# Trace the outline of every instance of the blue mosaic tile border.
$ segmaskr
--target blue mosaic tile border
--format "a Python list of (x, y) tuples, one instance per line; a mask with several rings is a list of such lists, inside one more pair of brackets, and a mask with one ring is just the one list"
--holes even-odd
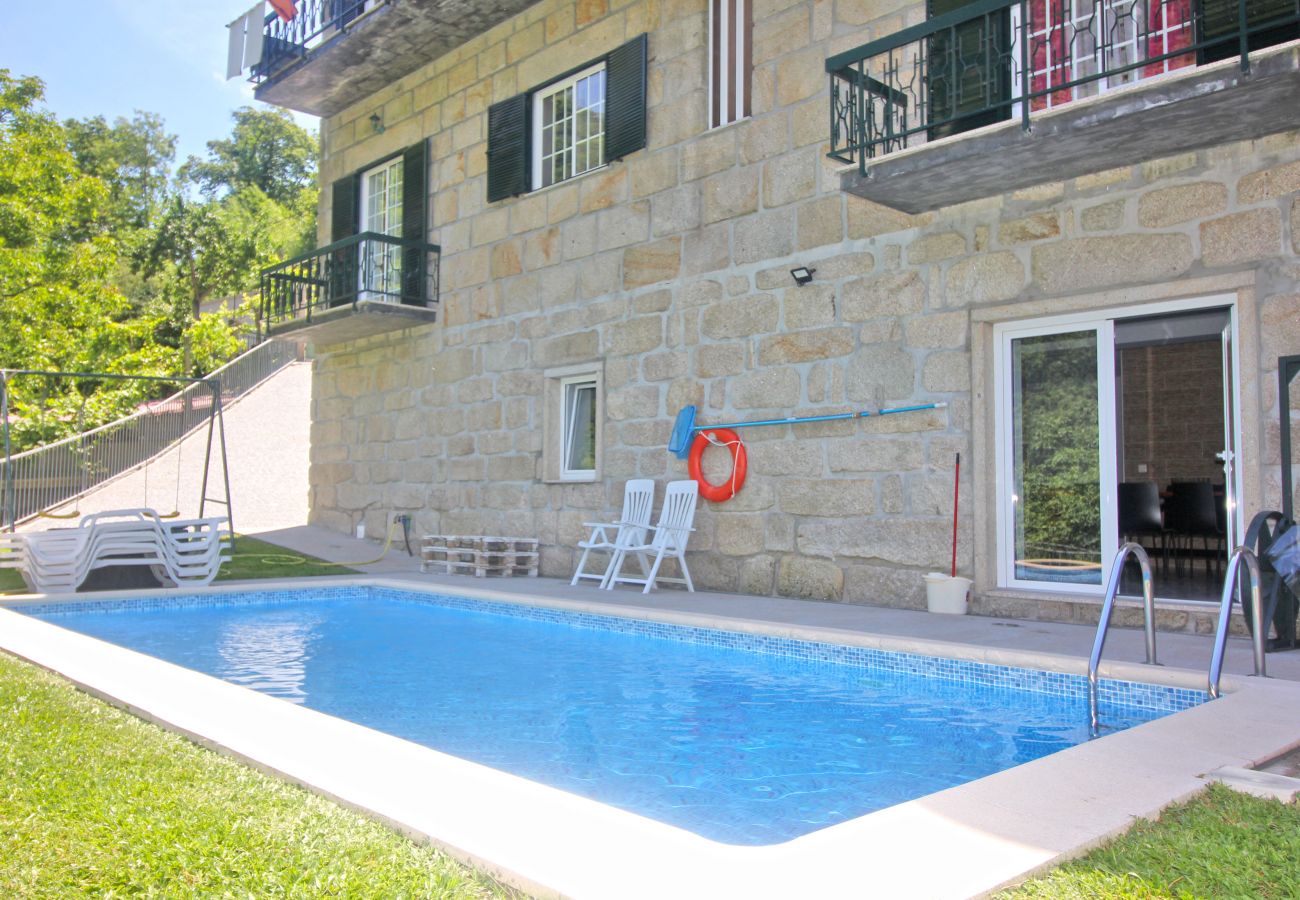
[[(434, 593), (365, 586), (323, 587), (310, 589), (177, 595), (32, 604), (0, 604), (29, 615), (57, 618), (60, 614), (149, 610), (194, 606), (287, 604), (318, 600), (387, 600), (425, 603), (458, 610), (506, 616), (572, 627), (606, 631), (742, 651), (762, 653), (806, 663), (850, 667), (902, 676), (931, 678), (966, 683), (989, 689), (1041, 693), (1087, 702), (1087, 682), (1084, 676), (894, 651), (684, 625)], [(1205, 691), (1103, 678), (1099, 684), (1099, 701), (1103, 708), (1120, 707), (1168, 714), (1206, 702)]]

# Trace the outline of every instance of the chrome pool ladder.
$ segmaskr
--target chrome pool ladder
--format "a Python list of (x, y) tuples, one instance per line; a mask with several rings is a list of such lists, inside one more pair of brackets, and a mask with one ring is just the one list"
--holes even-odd
[(1145, 550), (1137, 543), (1127, 542), (1121, 545), (1112, 563), (1108, 585), (1088, 666), (1088, 685), (1090, 733), (1095, 738), (1099, 733), (1098, 694), (1098, 670), (1124, 566), (1130, 554), (1136, 559), (1141, 569), (1146, 647), (1146, 664), (1157, 665), (1156, 650), (1153, 578), (1149, 559)]
[(1236, 592), (1241, 565), (1245, 563), (1250, 579), (1250, 598), (1252, 618), (1252, 640), (1254, 660), (1254, 674), (1258, 677), (1266, 677), (1265, 654), (1268, 627), (1270, 623), (1264, 622), (1261, 589), (1261, 575), (1257, 557), (1252, 550), (1244, 546), (1238, 546), (1229, 560), (1226, 572), (1208, 677), (1207, 690), (1210, 699), (1216, 699), (1220, 696), (1219, 685), (1233, 600)]

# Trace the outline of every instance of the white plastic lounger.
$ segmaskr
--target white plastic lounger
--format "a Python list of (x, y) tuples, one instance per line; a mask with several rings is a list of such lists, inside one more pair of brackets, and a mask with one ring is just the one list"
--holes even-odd
[(583, 526), (592, 529), (589, 539), (576, 543), (583, 551), (570, 583), (575, 586), (581, 578), (599, 580), (603, 588), (606, 584), (611, 570), (609, 564), (601, 573), (586, 573), (585, 566), (592, 550), (612, 552), (619, 543), (634, 544), (643, 543), (651, 520), (655, 486), (652, 479), (633, 479), (626, 483), (622, 511), (619, 521), (610, 523), (583, 522)]
[[(690, 533), (694, 531), (692, 526), (698, 497), (698, 483), (693, 480), (669, 482), (658, 522), (652, 529), (654, 533), (649, 542), (623, 543), (616, 546), (604, 587), (610, 589), (621, 583), (644, 585), (643, 593), (649, 593), (658, 581), (683, 584), (693, 593), (693, 585), (684, 556)], [(645, 571), (645, 577), (640, 579), (621, 575), (621, 569), (628, 555), (637, 556)], [(657, 575), (665, 558), (676, 558), (681, 568), (683, 578), (670, 578)], [(653, 562), (648, 562), (649, 554), (654, 554)]]

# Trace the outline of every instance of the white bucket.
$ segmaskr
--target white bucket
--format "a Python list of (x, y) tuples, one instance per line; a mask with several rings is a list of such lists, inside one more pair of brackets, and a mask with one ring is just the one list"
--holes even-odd
[(971, 579), (958, 576), (951, 576), (933, 571), (923, 576), (926, 584), (927, 602), (927, 610), (932, 613), (963, 615), (967, 612), (968, 593), (972, 583)]

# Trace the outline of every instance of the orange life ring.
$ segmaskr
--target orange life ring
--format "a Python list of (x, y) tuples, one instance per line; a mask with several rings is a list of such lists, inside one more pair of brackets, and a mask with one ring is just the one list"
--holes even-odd
[[(724, 502), (735, 496), (744, 484), (747, 472), (747, 454), (744, 444), (731, 429), (704, 429), (697, 433), (692, 444), (688, 459), (688, 470), (690, 477), (699, 483), (699, 496), (714, 502)], [(706, 435), (711, 435), (719, 442), (727, 445), (731, 452), (733, 468), (731, 477), (723, 484), (715, 485), (705, 480), (701, 467), (701, 461), (704, 449), (712, 443)]]

